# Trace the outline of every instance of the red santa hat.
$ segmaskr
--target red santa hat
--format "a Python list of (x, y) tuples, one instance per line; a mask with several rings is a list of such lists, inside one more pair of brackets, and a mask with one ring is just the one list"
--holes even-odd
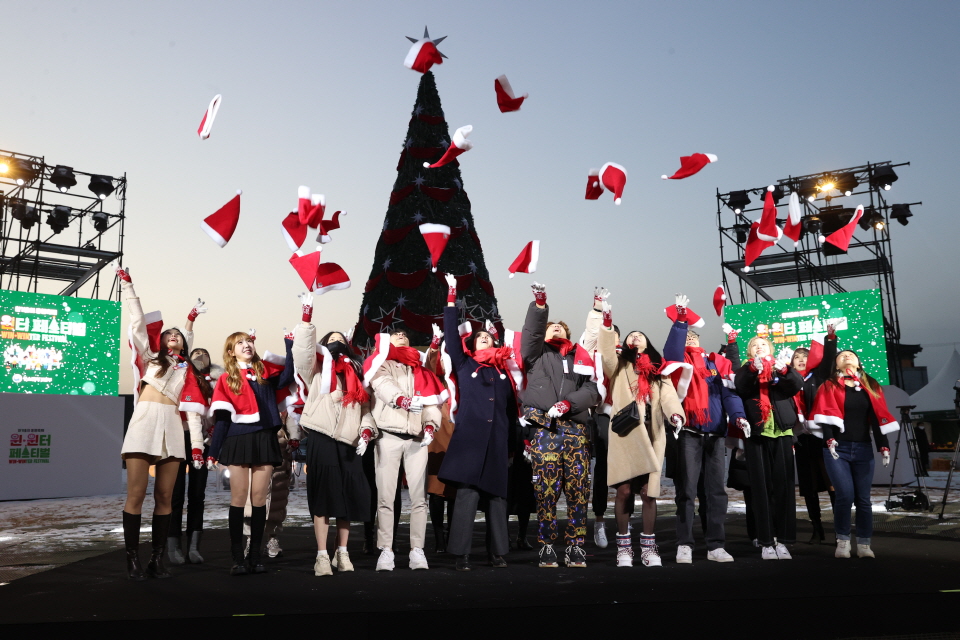
[(806, 364), (806, 371), (810, 372), (816, 369), (822, 362), (824, 351), (824, 338), (826, 334), (816, 334), (812, 337)]
[(501, 112), (510, 112), (519, 110), (523, 102), (528, 97), (528, 93), (517, 98), (511, 85), (506, 76), (502, 75), (495, 79), (495, 88), (498, 106)]
[(713, 154), (695, 153), (689, 156), (683, 156), (680, 158), (681, 166), (672, 176), (662, 175), (661, 179), (681, 179), (689, 177), (697, 173), (708, 164), (718, 161), (718, 157)]
[(229, 242), (238, 225), (240, 210), (240, 200), (241, 190), (237, 190), (237, 195), (213, 214), (204, 219), (200, 224), (202, 229), (216, 244), (222, 248)]
[(322, 263), (318, 265), (315, 278), (315, 285), (312, 291), (316, 294), (321, 295), (333, 290), (342, 290), (350, 287), (351, 283), (349, 277), (343, 269), (335, 263)]
[(727, 297), (723, 285), (719, 285), (715, 290), (713, 297), (713, 305), (718, 317), (722, 315), (723, 309), (726, 303)]
[(785, 225), (783, 229), (783, 234), (794, 241), (795, 248), (798, 247), (800, 238), (802, 233), (802, 210), (799, 196), (796, 191), (790, 193), (788, 208), (788, 217)]
[(857, 207), (854, 215), (848, 223), (825, 238), (825, 242), (832, 244), (843, 252), (847, 251), (857, 224), (862, 216), (864, 209), (863, 204)]
[[(695, 328), (699, 328), (704, 326), (704, 320), (689, 307), (687, 309), (687, 321), (690, 327)], [(671, 322), (676, 322), (678, 317), (677, 312), (676, 305), (671, 305), (665, 308), (665, 313)]]
[(201, 139), (206, 139), (210, 137), (213, 124), (221, 103), (221, 95), (217, 94), (211, 101), (204, 115), (197, 132)]
[(605, 192), (599, 178), (599, 169), (591, 169), (588, 174), (588, 179), (586, 189), (585, 199), (592, 200), (597, 200)]
[(760, 240), (776, 243), (782, 235), (782, 231), (777, 225), (777, 210), (773, 198), (774, 185), (767, 188), (765, 195), (763, 210), (757, 231), (757, 235)]
[(615, 198), (614, 202), (618, 205), (621, 203), (623, 190), (627, 180), (627, 173), (624, 167), (616, 163), (608, 162), (601, 167), (599, 174), (600, 181), (604, 188), (613, 192)]
[(517, 272), (531, 274), (536, 271), (539, 257), (540, 240), (534, 240), (527, 243), (515, 260), (511, 264), (508, 269), (510, 273), (509, 277), (513, 278)]
[(310, 187), (301, 185), (298, 189), (298, 215), (301, 224), (315, 228), (319, 227), (325, 211), (325, 196), (322, 194), (312, 194)]
[(762, 253), (762, 252), (776, 243), (762, 240), (758, 236), (759, 222), (752, 222), (745, 248), (745, 265), (742, 270), (745, 272), (749, 271), (752, 264)]
[(403, 63), (406, 67), (421, 73), (426, 73), (435, 64), (442, 64), (444, 55), (438, 51), (436, 44), (439, 44), (446, 36), (433, 40), (430, 39), (429, 34), (425, 26), (424, 37), (418, 40), (407, 36), (407, 39), (414, 43), (408, 52)]
[(329, 232), (340, 228), (339, 217), (342, 215), (347, 215), (347, 212), (338, 210), (333, 213), (331, 219), (321, 219), (319, 222), (317, 241), (323, 244), (332, 241)]
[(286, 216), (282, 222), (282, 234), (291, 251), (296, 252), (302, 247), (307, 238), (308, 227), (300, 222), (299, 216), (297, 212), (292, 212)]
[(426, 162), (422, 163), (425, 168), (435, 168), (442, 167), (473, 147), (473, 142), (468, 138), (473, 129), (472, 125), (467, 125), (457, 129), (454, 134), (451, 142), (444, 154), (438, 161), (432, 164)]
[(429, 223), (419, 225), (419, 229), (430, 252), (432, 271), (437, 272), (437, 265), (450, 237), (451, 231), (450, 227), (446, 225)]
[(319, 246), (316, 251), (304, 255), (302, 251), (298, 251), (292, 255), (289, 261), (300, 277), (304, 284), (309, 290), (313, 290), (315, 284), (321, 257), (321, 249)]

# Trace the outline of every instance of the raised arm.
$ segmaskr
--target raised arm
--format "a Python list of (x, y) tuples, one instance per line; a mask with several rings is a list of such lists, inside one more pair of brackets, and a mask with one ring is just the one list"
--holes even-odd
[(130, 323), (130, 332), (133, 349), (142, 356), (149, 358), (154, 358), (157, 353), (151, 350), (147, 330), (147, 322), (139, 299), (136, 293), (129, 273), (117, 263), (113, 263), (114, 268), (119, 279), (122, 293), (128, 311)]
[(819, 378), (818, 382), (822, 384), (822, 382), (830, 378), (835, 362), (838, 351), (838, 343), (835, 328), (832, 324), (827, 324), (827, 334), (824, 339), (823, 357), (816, 370), (815, 374)]
[(544, 342), (549, 315), (549, 308), (546, 304), (545, 286), (534, 282), (533, 289), (535, 300), (528, 308), (521, 336), (521, 355), (528, 366), (535, 362), (543, 354)]
[(444, 333), (446, 337), (445, 348), (450, 358), (454, 370), (460, 369), (465, 363), (467, 358), (463, 350), (463, 345), (459, 335), (458, 326), (458, 309), (454, 306), (447, 306), (444, 310)]
[(603, 305), (610, 293), (609, 291), (601, 287), (595, 288), (592, 308), (588, 315), (585, 325), (585, 329), (580, 339), (580, 344), (587, 350), (592, 352), (597, 349), (597, 341), (603, 317), (602, 315)]
[[(598, 331), (597, 342), (597, 350), (601, 358), (604, 377), (608, 380), (607, 385), (612, 384), (612, 380), (618, 365), (618, 357), (616, 351), (617, 344), (616, 333), (613, 329), (611, 311), (609, 304), (603, 302), (604, 310), (601, 311), (601, 317), (603, 321)], [(609, 316), (609, 322), (606, 321)]]
[(677, 310), (677, 319), (671, 328), (664, 346), (663, 353), (664, 360), (679, 362), (684, 362), (685, 358), (685, 348), (687, 335), (689, 328), (687, 317), (686, 308), (689, 302), (689, 298), (682, 294), (676, 294), (675, 303)]
[(312, 294), (308, 293), (301, 295), (302, 315), (301, 322), (297, 324), (294, 330), (294, 338), (292, 348), (293, 363), (297, 374), (304, 380), (305, 384), (309, 386), (312, 382), (314, 376), (318, 371), (318, 360), (316, 352), (316, 327), (312, 323), (313, 308), (312, 303)]

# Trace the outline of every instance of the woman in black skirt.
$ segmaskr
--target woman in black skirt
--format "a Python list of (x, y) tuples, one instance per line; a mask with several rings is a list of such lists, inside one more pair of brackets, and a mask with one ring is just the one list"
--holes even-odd
[[(280, 467), (283, 461), (276, 434), (283, 424), (278, 411), (277, 391), (285, 389), (293, 382), (293, 366), (289, 359), (284, 363), (282, 358), (260, 359), (251, 335), (244, 332), (235, 332), (226, 339), (223, 356), (225, 373), (217, 381), (211, 407), (214, 412), (215, 424), (208, 460), (228, 466), (231, 482), (231, 497), (228, 521), (234, 565), (230, 571), (231, 575), (266, 572), (260, 561), (262, 540), (266, 519), (266, 499), (269, 492), (274, 467)], [(245, 558), (243, 535), (244, 507), (249, 494), (252, 507), (249, 557)]]
[[(369, 397), (363, 386), (362, 363), (348, 345), (343, 333), (329, 332), (317, 343), (316, 328), (312, 323), (312, 294), (302, 296), (303, 316), (294, 333), (293, 358), (296, 371), (308, 389), (306, 402), (300, 420), (300, 426), (308, 430), (307, 463), (307, 493), (309, 510), (313, 520), (318, 552), (314, 568), (316, 576), (332, 575), (334, 567), (339, 572), (354, 571), (347, 549), (350, 521), (364, 522), (370, 519), (370, 487), (364, 474), (362, 458), (368, 444), (376, 435), (376, 427), (369, 408)], [(327, 537), (331, 518), (336, 518), (337, 545), (332, 564), (327, 549)]]

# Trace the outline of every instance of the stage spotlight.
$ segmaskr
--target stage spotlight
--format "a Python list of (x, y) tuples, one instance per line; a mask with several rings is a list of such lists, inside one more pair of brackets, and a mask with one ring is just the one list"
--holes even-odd
[(859, 184), (858, 180), (856, 178), (854, 173), (848, 172), (849, 173), (840, 174), (835, 181), (835, 188), (844, 193), (845, 196), (850, 196)]
[(14, 199), (9, 201), (8, 208), (12, 218), (19, 220), (23, 220), (26, 212), (26, 203), (21, 199)]
[(0, 160), (0, 175), (5, 175), (9, 171), (10, 165), (10, 159), (6, 158)]
[(908, 218), (913, 216), (909, 204), (893, 204), (891, 208), (892, 209), (890, 217), (897, 220), (901, 225), (905, 226), (909, 223)]
[(737, 191), (730, 192), (727, 204), (735, 213), (740, 214), (751, 201), (746, 191), (743, 190)]
[(101, 212), (97, 212), (92, 214), (92, 219), (94, 227), (97, 232), (105, 232), (109, 225), (109, 216), (105, 213)]
[(736, 236), (736, 241), (741, 244), (745, 243), (747, 240), (749, 235), (750, 225), (741, 223), (733, 226)]
[(836, 180), (831, 176), (827, 176), (818, 181), (818, 191), (823, 192), (828, 192), (832, 190), (836, 187)]
[(50, 212), (46, 221), (46, 224), (50, 226), (52, 231), (56, 234), (59, 234), (69, 225), (71, 208), (63, 205), (57, 205)]
[(61, 165), (57, 165), (52, 172), (50, 180), (61, 192), (66, 193), (69, 189), (78, 183), (71, 167)]
[(811, 215), (803, 218), (803, 227), (806, 232), (817, 236), (821, 230), (821, 221), (818, 215)]
[(7, 175), (14, 180), (18, 186), (22, 186), (27, 183), (35, 179), (39, 174), (38, 168), (33, 162), (19, 158), (11, 158), (9, 161)]
[(866, 207), (863, 214), (857, 224), (865, 231), (870, 230), (871, 226), (871, 218), (875, 215), (876, 211), (873, 205)]
[(815, 178), (809, 178), (801, 181), (795, 190), (801, 198), (805, 198), (812, 203), (816, 198), (818, 190), (818, 180)]
[(882, 231), (885, 227), (886, 223), (884, 218), (882, 214), (878, 211), (874, 210), (869, 216), (867, 220), (869, 225), (876, 231)]
[(113, 192), (115, 188), (113, 184), (113, 178), (103, 175), (92, 175), (90, 180), (89, 187), (90, 191), (97, 195), (99, 199), (103, 200)]
[(34, 206), (27, 206), (23, 200), (15, 200), (10, 205), (11, 216), (19, 221), (23, 229), (30, 230), (36, 223), (40, 222), (40, 214)]
[(890, 191), (892, 183), (899, 179), (892, 166), (882, 166), (873, 168), (870, 178), (871, 187)]

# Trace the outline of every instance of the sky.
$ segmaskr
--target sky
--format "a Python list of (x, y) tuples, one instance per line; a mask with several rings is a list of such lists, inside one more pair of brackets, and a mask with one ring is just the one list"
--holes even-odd
[[(350, 212), (322, 255), (350, 273), (353, 287), (318, 297), (314, 319), (321, 331), (354, 326), (421, 76), (401, 64), (410, 44), (403, 36), (420, 36), (426, 23), (448, 59), (434, 71), (449, 128), (472, 124), (475, 146), (459, 163), (505, 325), (520, 328), (534, 279), (546, 284), (552, 316), (564, 319), (579, 336), (596, 285), (609, 287), (617, 325), (641, 329), (661, 343), (669, 326), (662, 309), (681, 291), (706, 320), (705, 345), (721, 342), (720, 320), (711, 311), (711, 294), (721, 280), (715, 192), (751, 188), (785, 177), (882, 161), (905, 162), (889, 202), (923, 202), (907, 227), (891, 226), (903, 341), (925, 345), (918, 361), (934, 376), (960, 338), (958, 227), (949, 200), (956, 177), (960, 4), (947, 2), (482, 2), (25, 2), (7, 0), (0, 29), (5, 55), (0, 147), (94, 173), (128, 176), (125, 258), (145, 308), (162, 310), (168, 323), (180, 323), (199, 295), (210, 309), (196, 324), (196, 344), (219, 354), (227, 334), (255, 326), (263, 349), (282, 350), (282, 331), (299, 321), (301, 283), (290, 265), (278, 222), (295, 207), (299, 184), (326, 195), (328, 207)], [(628, 168), (623, 204), (583, 200), (586, 172), (611, 160)], [(201, 220), (228, 201), (238, 188), (244, 191), (239, 229), (225, 249), (218, 248), (198, 227)], [(517, 113), (500, 114), (491, 84), (500, 73), (529, 98)], [(679, 166), (679, 155), (714, 152), (720, 160), (686, 181), (661, 181)], [(542, 241), (538, 273), (508, 279), (507, 267), (528, 240)], [(223, 95), (211, 138), (201, 141), (195, 131), (213, 95)], [(123, 366), (120, 392), (129, 392), (130, 376)]]

